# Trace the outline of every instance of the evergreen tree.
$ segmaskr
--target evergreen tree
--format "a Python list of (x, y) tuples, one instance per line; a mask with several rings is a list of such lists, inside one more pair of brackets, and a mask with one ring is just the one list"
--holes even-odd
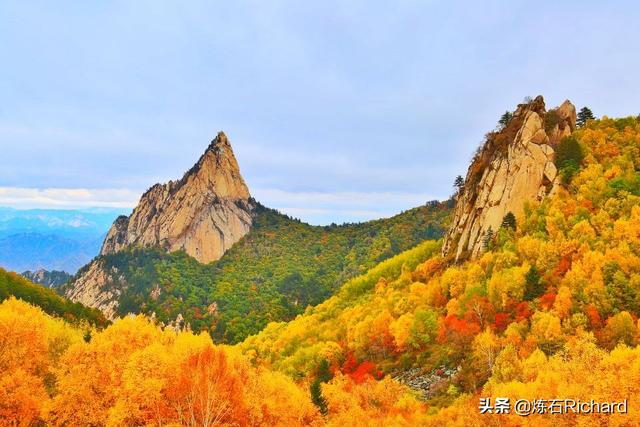
[(486, 232), (483, 242), (484, 249), (488, 249), (494, 238), (495, 234), (491, 227), (491, 225)]
[(510, 228), (514, 230), (515, 232), (516, 228), (516, 219), (513, 213), (512, 212), (508, 212), (503, 218), (501, 225), (502, 228)]
[(330, 365), (328, 361), (329, 360), (323, 359), (319, 364), (317, 370), (316, 377), (319, 381), (324, 383), (330, 381), (333, 377), (333, 375), (330, 370)]
[(321, 384), (329, 381), (332, 379), (333, 375), (330, 370), (329, 362), (324, 358), (319, 364), (316, 373), (316, 377), (310, 387), (310, 392), (312, 401), (319, 409), (322, 415), (327, 415), (328, 409), (326, 400), (322, 394), (321, 389)]
[(592, 112), (589, 108), (585, 106), (581, 109), (577, 115), (577, 118), (576, 123), (578, 127), (581, 127), (585, 125), (588, 120), (592, 120), (596, 118), (595, 117)]
[(540, 281), (541, 277), (539, 272), (535, 266), (531, 266), (527, 273), (525, 277), (525, 282), (524, 300), (531, 301), (543, 295), (544, 289), (541, 285)]
[(509, 111), (506, 111), (501, 117), (499, 121), (499, 123), (502, 127), (506, 127), (511, 120), (514, 114)]
[(322, 415), (327, 415), (328, 411), (327, 404), (326, 400), (322, 394), (321, 389), (321, 382), (318, 378), (312, 382), (310, 388), (311, 398), (313, 403), (318, 407)]
[(556, 148), (556, 152), (555, 163), (565, 184), (569, 183), (573, 175), (579, 171), (584, 155), (582, 148), (577, 140), (573, 135), (562, 139)]
[(463, 187), (465, 182), (464, 178), (460, 175), (459, 175), (455, 178), (454, 183), (454, 187), (455, 187), (459, 190), (461, 190)]

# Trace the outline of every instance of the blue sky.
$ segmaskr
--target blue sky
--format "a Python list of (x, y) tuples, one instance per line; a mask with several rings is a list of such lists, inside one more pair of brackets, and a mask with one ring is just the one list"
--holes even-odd
[(578, 106), (589, 105), (596, 115), (622, 116), (640, 113), (639, 65), (640, 7), (636, 2), (523, 2), (332, 1), (178, 2), (151, 1), (77, 2), (0, 1), (0, 205), (19, 207), (129, 207), (155, 182), (178, 178), (194, 163), (218, 130), (224, 130), (231, 140), (243, 174), (253, 195), (262, 202), (313, 223), (352, 221), (389, 215), (432, 199), (449, 197), (454, 176), (465, 173), (472, 152), (505, 109), (511, 109), (526, 96), (544, 95), (550, 108), (569, 98)]

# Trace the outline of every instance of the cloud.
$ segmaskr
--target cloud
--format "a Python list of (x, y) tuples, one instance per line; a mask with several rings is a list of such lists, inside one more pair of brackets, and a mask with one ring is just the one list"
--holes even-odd
[(0, 205), (10, 206), (18, 208), (76, 208), (97, 207), (120, 208), (131, 208), (135, 206), (139, 199), (141, 192), (137, 190), (125, 189), (98, 189), (76, 188), (46, 188), (42, 189), (34, 188), (8, 187), (0, 187)]
[[(433, 195), (425, 193), (393, 192), (303, 192), (287, 191), (271, 188), (260, 188), (252, 190), (252, 195), (262, 204), (312, 224), (323, 225), (333, 222), (357, 222), (391, 216), (403, 211), (423, 204), (430, 200), (437, 199)], [(50, 188), (42, 188), (0, 187), (0, 205), (23, 209), (40, 208), (134, 208), (138, 202), (142, 191), (133, 189)]]

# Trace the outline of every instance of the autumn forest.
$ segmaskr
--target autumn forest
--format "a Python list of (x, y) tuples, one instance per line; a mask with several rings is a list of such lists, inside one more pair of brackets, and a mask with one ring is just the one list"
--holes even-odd
[[(547, 111), (541, 97), (527, 100), (502, 118), (475, 156), (466, 178), (456, 179), (451, 200), (429, 204), (393, 218), (370, 223), (315, 228), (260, 206), (251, 211), (253, 228), (217, 262), (200, 263), (186, 250), (176, 251), (135, 245), (98, 259), (57, 291), (33, 284), (16, 274), (0, 270), (0, 424), (16, 426), (297, 426), (353, 426), (598, 425), (627, 426), (640, 416), (636, 400), (640, 395), (640, 117), (595, 119), (587, 108), (579, 112), (577, 122), (569, 104)], [(529, 162), (539, 148), (554, 153), (541, 159), (540, 189), (518, 201), (515, 209), (493, 219), (459, 204), (480, 204), (486, 181), (493, 195), (502, 160)], [(515, 413), (479, 414), (480, 398), (628, 401), (627, 413), (564, 414), (560, 416), (541, 411), (524, 418)], [(100, 267), (112, 277), (99, 286), (120, 296), (103, 306), (78, 292), (89, 286), (86, 273)], [(470, 220), (483, 230), (475, 242), (471, 237)], [(518, 187), (517, 173), (512, 173), (504, 185)], [(518, 146), (535, 153), (525, 159), (518, 157)], [(502, 196), (497, 205), (514, 202)], [(471, 220), (460, 212), (477, 212)]]

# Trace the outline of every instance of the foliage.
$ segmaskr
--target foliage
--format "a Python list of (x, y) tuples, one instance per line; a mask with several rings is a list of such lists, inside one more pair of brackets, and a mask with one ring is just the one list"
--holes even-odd
[(326, 400), (322, 394), (321, 387), (322, 382), (317, 379), (311, 383), (310, 389), (311, 397), (313, 404), (317, 406), (319, 411), (323, 415), (327, 415), (328, 410), (327, 408), (327, 404)]
[(101, 327), (106, 325), (107, 321), (104, 317), (98, 310), (87, 307), (79, 303), (73, 303), (61, 297), (52, 290), (30, 282), (16, 273), (6, 271), (0, 268), (0, 301), (13, 297), (20, 299), (34, 305), (41, 307), (46, 313), (64, 318), (69, 321), (76, 323), (88, 323), (92, 325)]
[(43, 423), (54, 426), (68, 425), (311, 425), (320, 418), (303, 389), (281, 375), (253, 368), (234, 350), (214, 345), (208, 335), (178, 334), (169, 329), (163, 330), (142, 317), (132, 317), (120, 320), (102, 331), (96, 332), (89, 343), (81, 339), (81, 331), (45, 315), (41, 310), (11, 298), (0, 305), (0, 340), (9, 350), (0, 356), (0, 418), (3, 425), (20, 422), (29, 425)]
[(490, 249), (493, 241), (495, 237), (495, 233), (491, 227), (492, 226), (490, 226), (485, 233), (484, 237), (483, 238), (483, 247), (486, 249)]
[(511, 212), (507, 212), (503, 218), (501, 225), (501, 227), (507, 229), (516, 230), (516, 219), (515, 215)]
[(499, 125), (503, 127), (506, 127), (509, 123), (511, 120), (513, 116), (513, 113), (509, 111), (507, 111), (500, 117), (499, 121)]
[(404, 386), (387, 379), (380, 382), (370, 379), (359, 382), (341, 374), (331, 380), (328, 375), (328, 364), (318, 366), (317, 379), (326, 409), (324, 418), (311, 401), (306, 383), (297, 384), (281, 374), (253, 366), (234, 348), (214, 345), (207, 334), (177, 333), (170, 329), (163, 329), (141, 316), (124, 318), (94, 335), (90, 342), (83, 341), (81, 331), (61, 320), (52, 318), (38, 308), (12, 298), (0, 304), (0, 425), (94, 426), (153, 425), (182, 426), (298, 426), (345, 425), (350, 420), (360, 425), (376, 417), (393, 421), (394, 425), (412, 425), (426, 411)]
[(525, 277), (525, 284), (524, 297), (523, 297), (525, 301), (531, 301), (542, 296), (544, 293), (544, 288), (541, 282), (541, 276), (538, 269), (533, 264), (529, 269)]
[(585, 106), (585, 107), (581, 108), (577, 115), (577, 118), (576, 123), (578, 127), (582, 127), (586, 124), (588, 120), (592, 120), (596, 118), (595, 117), (592, 112), (589, 108)]
[(584, 156), (581, 146), (574, 136), (570, 136), (562, 139), (556, 148), (555, 164), (559, 171), (563, 181), (566, 184), (570, 182), (572, 177), (577, 173), (583, 160)]
[[(638, 320), (640, 313), (640, 198), (633, 188), (640, 169), (640, 120), (628, 119), (590, 121), (567, 140), (560, 152), (561, 164), (573, 162), (581, 167), (576, 169), (569, 188), (560, 187), (542, 203), (530, 204), (508, 239), (493, 239), (491, 251), (460, 265), (447, 265), (440, 256), (423, 254), (415, 268), (407, 267), (380, 276), (375, 285), (351, 295), (349, 282), (336, 295), (288, 323), (273, 323), (239, 346), (255, 364), (283, 372), (294, 378), (308, 378), (319, 359), (327, 358), (336, 372), (348, 378), (352, 365), (369, 366), (374, 378), (388, 378), (410, 368), (429, 370), (437, 366), (460, 367), (456, 375), (442, 379), (428, 403), (431, 415), (420, 421), (429, 425), (477, 425), (477, 396), (509, 396), (513, 398), (592, 398), (595, 389), (599, 400), (636, 399), (640, 394), (637, 375), (640, 358)], [(542, 414), (531, 418), (531, 425), (575, 425), (574, 418), (559, 419)], [(333, 405), (344, 405), (324, 393), (329, 415)], [(506, 425), (521, 425), (523, 418), (505, 417)], [(613, 425), (625, 425), (629, 418), (611, 418)], [(618, 383), (619, 372), (631, 372)]]
[(111, 275), (110, 286), (119, 287), (123, 280), (126, 284), (119, 300), (119, 314), (136, 313), (155, 314), (158, 320), (168, 324), (181, 315), (194, 331), (208, 331), (217, 341), (235, 343), (260, 330), (270, 321), (290, 320), (310, 306), (317, 305), (331, 295), (339, 286), (350, 278), (363, 273), (382, 261), (425, 240), (441, 238), (452, 207), (451, 203), (431, 202), (424, 206), (410, 210), (391, 218), (363, 223), (314, 227), (280, 214), (273, 210), (259, 207), (251, 232), (235, 245), (219, 261), (204, 265), (182, 252), (167, 254), (160, 250), (135, 248), (98, 258), (104, 270)]
[(459, 191), (463, 188), (465, 183), (464, 178), (460, 175), (459, 175), (455, 178), (454, 183), (454, 187)]
[(550, 134), (556, 126), (560, 123), (561, 119), (560, 115), (558, 114), (557, 110), (553, 109), (548, 111), (544, 116), (544, 127), (547, 134)]

